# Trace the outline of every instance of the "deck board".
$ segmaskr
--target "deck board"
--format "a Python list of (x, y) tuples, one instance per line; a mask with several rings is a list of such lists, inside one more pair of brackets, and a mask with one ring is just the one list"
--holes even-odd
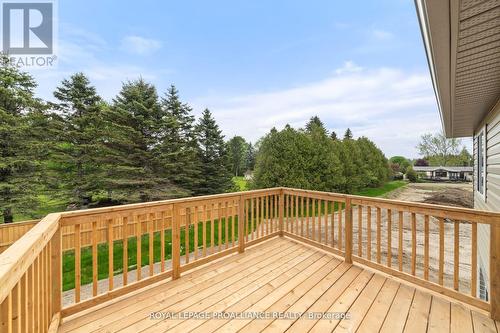
[[(59, 332), (238, 332), (370, 332), (440, 332), (444, 331), (463, 332), (497, 332), (498, 324), (482, 312), (401, 281), (362, 267), (346, 264), (340, 259), (317, 249), (287, 238), (275, 238), (247, 249), (245, 253), (233, 255), (184, 274), (180, 279), (165, 282), (63, 319)], [(305, 313), (302, 318), (233, 319), (229, 318), (205, 319), (172, 319), (152, 320), (149, 314), (154, 311), (171, 312), (236, 313), (240, 312), (291, 313)], [(326, 312), (348, 312), (351, 319), (311, 317)]]

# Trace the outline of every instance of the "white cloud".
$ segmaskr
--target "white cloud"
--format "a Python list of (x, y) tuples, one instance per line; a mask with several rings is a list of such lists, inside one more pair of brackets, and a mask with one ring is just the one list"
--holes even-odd
[(378, 40), (388, 40), (392, 38), (393, 36), (394, 35), (390, 32), (384, 30), (378, 29), (374, 29), (372, 32), (373, 37)]
[(158, 40), (141, 37), (142, 36), (130, 35), (132, 36), (127, 36), (123, 38), (122, 43), (122, 49), (135, 54), (142, 55), (147, 55), (152, 53), (162, 47), (162, 43)]
[(346, 61), (342, 67), (335, 70), (335, 73), (339, 75), (347, 73), (352, 73), (362, 71), (363, 69), (362, 67), (358, 66), (352, 61)]
[(408, 156), (416, 156), (415, 147), (421, 134), (439, 130), (440, 122), (430, 81), (427, 72), (409, 73), (398, 69), (384, 68), (373, 70), (366, 70), (348, 61), (343, 67), (330, 77), (298, 87), (270, 92), (264, 92), (240, 96), (208, 96), (195, 101), (196, 109), (200, 110), (205, 107), (211, 108), (226, 136), (241, 135), (255, 142), (273, 127), (282, 128), (287, 123), (297, 127), (303, 126), (311, 116), (317, 115), (323, 120), (328, 128), (342, 135), (346, 128), (350, 127), (356, 136), (368, 136), (389, 156), (397, 154)]

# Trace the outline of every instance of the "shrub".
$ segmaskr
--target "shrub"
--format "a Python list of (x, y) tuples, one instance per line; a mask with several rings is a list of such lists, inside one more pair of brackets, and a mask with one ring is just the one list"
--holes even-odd
[(411, 167), (410, 166), (407, 170), (406, 174), (406, 178), (411, 182), (416, 182), (418, 178), (417, 175), (416, 171)]

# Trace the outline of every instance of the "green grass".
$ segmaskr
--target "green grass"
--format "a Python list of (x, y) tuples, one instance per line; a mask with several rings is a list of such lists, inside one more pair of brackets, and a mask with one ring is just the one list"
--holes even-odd
[(247, 181), (244, 177), (233, 177), (232, 180), (233, 182), (239, 190), (240, 191), (244, 191), (248, 190), (248, 186)]
[[(74, 289), (75, 283), (75, 250), (70, 250), (63, 253), (63, 291)], [(93, 273), (92, 256), (92, 249), (90, 246), (81, 249), (81, 285), (87, 284), (92, 282)], [(104, 279), (109, 276), (109, 267), (108, 244), (99, 244), (97, 250), (98, 276), (98, 280)], [(115, 275), (123, 273), (123, 240), (113, 242), (113, 274)], [(130, 271), (137, 268), (137, 237), (132, 237), (128, 239), (127, 257), (128, 269)], [(141, 267), (149, 266), (149, 234), (141, 236)], [(160, 232), (155, 232), (153, 238), (153, 263), (160, 262), (161, 258), (161, 237)], [(172, 251), (172, 237), (171, 230), (165, 230), (165, 260), (170, 260)], [(186, 251), (185, 234), (185, 229), (181, 229), (180, 239), (181, 256), (185, 255)], [(194, 238), (194, 224), (189, 229), (189, 244), (190, 248), (189, 252), (193, 254)], [(206, 222), (206, 236), (207, 248), (211, 246), (211, 222)], [(214, 245), (218, 247), (219, 231), (219, 223), (216, 219), (214, 222)], [(224, 247), (226, 240), (226, 223), (224, 218), (221, 224), (221, 243)], [(202, 248), (203, 234), (203, 225), (200, 221), (198, 225), (198, 244), (200, 249)], [(232, 243), (232, 221), (230, 217), (227, 224), (228, 238), (228, 243)], [(238, 218), (234, 218), (234, 229), (235, 241), (237, 240), (238, 230)]]
[(374, 188), (369, 188), (363, 189), (354, 193), (356, 195), (372, 197), (379, 197), (387, 195), (390, 192), (394, 190), (404, 186), (408, 184), (406, 181), (401, 180), (397, 180), (395, 181), (391, 181), (386, 183), (380, 187)]

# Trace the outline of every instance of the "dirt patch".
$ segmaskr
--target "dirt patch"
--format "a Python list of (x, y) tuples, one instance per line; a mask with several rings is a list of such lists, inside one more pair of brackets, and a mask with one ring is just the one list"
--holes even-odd
[(471, 208), (473, 207), (473, 192), (472, 183), (411, 183), (404, 187), (389, 193), (386, 197), (390, 199), (415, 202), (422, 202), (443, 205)]
[(423, 202), (433, 204), (461, 207), (469, 208), (473, 208), (473, 196), (472, 192), (464, 191), (460, 189), (453, 188), (449, 188), (444, 190), (441, 190), (431, 195), (427, 198), (423, 200)]

